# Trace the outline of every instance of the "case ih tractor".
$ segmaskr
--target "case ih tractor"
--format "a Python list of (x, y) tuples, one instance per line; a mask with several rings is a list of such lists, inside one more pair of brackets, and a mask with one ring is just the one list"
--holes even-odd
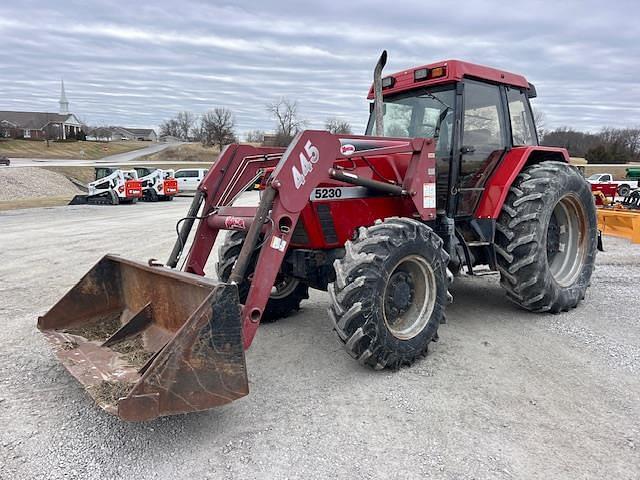
[[(584, 296), (592, 273), (596, 251), (596, 213), (589, 185), (569, 164), (566, 150), (539, 146), (529, 101), (536, 91), (522, 76), (460, 61), (446, 61), (410, 69), (380, 78), (386, 55), (382, 53), (368, 98), (373, 102), (366, 135), (333, 135), (324, 131), (301, 131), (286, 149), (230, 145), (221, 154), (198, 189), (166, 266), (143, 264), (107, 255), (37, 323), (64, 364), (105, 410), (133, 421), (204, 409), (227, 403), (249, 393), (244, 352), (251, 345), (259, 323), (273, 321), (298, 309), (311, 288), (328, 291), (330, 299), (328, 317), (345, 349), (362, 364), (377, 369), (411, 365), (436, 337), (450, 299), (449, 287), (456, 274), (474, 275), (480, 267), (498, 272), (508, 298), (521, 308), (536, 312), (560, 312), (575, 308)], [(271, 172), (256, 207), (233, 206), (234, 200), (266, 172)], [(216, 282), (205, 276), (208, 257), (221, 230), (228, 231), (219, 252)], [(197, 221), (194, 239), (187, 249), (187, 237)]]

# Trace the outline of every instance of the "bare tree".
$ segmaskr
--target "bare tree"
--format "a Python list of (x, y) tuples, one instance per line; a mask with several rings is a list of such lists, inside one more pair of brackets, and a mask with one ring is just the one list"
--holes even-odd
[(264, 139), (264, 135), (265, 135), (264, 131), (258, 130), (251, 130), (246, 133), (245, 137), (245, 141), (248, 143), (262, 143)]
[(351, 126), (349, 122), (335, 118), (328, 118), (325, 123), (325, 129), (333, 134), (351, 134), (352, 132)]
[(190, 134), (195, 124), (196, 118), (194, 114), (187, 111), (183, 111), (178, 113), (175, 119), (177, 126), (178, 133), (179, 133), (178, 137), (187, 142), (190, 138)]
[(589, 163), (623, 163), (640, 160), (640, 128), (626, 128), (622, 129), (606, 127), (597, 133), (580, 132), (567, 127), (563, 127), (545, 132), (542, 145), (557, 146), (567, 148), (572, 156), (585, 157)]
[(6, 138), (11, 136), (11, 132), (12, 128), (8, 121), (4, 120), (3, 120), (1, 121), (0, 122), (0, 138)]
[(538, 136), (539, 140), (542, 140), (545, 134), (546, 116), (543, 111), (536, 108), (532, 108), (532, 112), (536, 129)]
[(160, 136), (171, 136), (181, 138), (181, 132), (180, 127), (176, 119), (172, 118), (161, 123), (160, 126)]
[(298, 105), (296, 101), (291, 101), (284, 97), (277, 101), (267, 105), (267, 110), (273, 117), (276, 121), (276, 145), (285, 146), (289, 144), (295, 135), (305, 124), (304, 120), (299, 119), (297, 111)]
[(196, 122), (192, 128), (191, 131), (191, 137), (192, 141), (197, 142), (202, 142), (203, 137), (202, 118), (200, 117)]
[(202, 135), (201, 142), (205, 145), (209, 146), (214, 145), (218, 145), (220, 150), (226, 145), (235, 142), (235, 135), (234, 131), (235, 123), (233, 115), (231, 111), (225, 108), (217, 108), (202, 115), (201, 120), (201, 131)]
[(87, 135), (91, 136), (97, 141), (110, 141), (112, 136), (111, 128), (107, 126), (97, 126), (91, 127), (87, 126)]

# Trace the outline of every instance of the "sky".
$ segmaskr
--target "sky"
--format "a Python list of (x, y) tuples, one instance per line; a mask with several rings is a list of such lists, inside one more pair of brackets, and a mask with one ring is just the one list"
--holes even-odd
[(326, 0), (319, 2), (267, 0), (229, 2), (193, 0), (168, 1), (62, 0), (1, 0), (0, 7), (0, 110), (57, 111), (62, 77), (72, 112), (91, 125), (117, 125), (154, 128), (183, 109), (199, 114), (216, 107), (227, 107), (234, 113), (238, 134), (254, 129), (273, 130), (274, 124), (265, 106), (281, 97), (297, 101), (301, 118), (307, 121), (308, 128), (321, 128), (328, 117), (350, 121), (355, 134), (363, 131), (369, 112), (365, 98), (371, 82), (372, 69), (383, 48), (390, 52), (385, 74), (453, 57), (521, 74), (537, 86), (538, 96), (532, 103), (544, 115), (544, 129), (566, 126), (594, 132), (605, 126), (624, 127), (640, 126), (640, 4), (636, 1), (541, 1), (514, 2), (458, 0), (454, 2)]

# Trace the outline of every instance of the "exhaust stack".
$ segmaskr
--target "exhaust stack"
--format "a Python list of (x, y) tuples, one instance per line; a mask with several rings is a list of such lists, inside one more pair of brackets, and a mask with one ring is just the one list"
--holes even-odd
[(384, 136), (383, 113), (382, 79), (382, 72), (387, 60), (387, 51), (383, 50), (374, 70), (374, 107), (376, 130), (376, 136)]

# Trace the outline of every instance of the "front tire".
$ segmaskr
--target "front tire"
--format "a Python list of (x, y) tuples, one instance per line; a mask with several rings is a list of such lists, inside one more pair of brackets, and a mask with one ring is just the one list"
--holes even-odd
[[(308, 286), (300, 280), (279, 273), (261, 319), (261, 323), (270, 323), (287, 316), (293, 312), (299, 310), (301, 301), (308, 298)], [(224, 282), (228, 281), (235, 263), (240, 253), (246, 235), (245, 231), (232, 231), (227, 234), (224, 242), (219, 249), (218, 261), (216, 267), (219, 279)], [(257, 260), (257, 252), (253, 252), (245, 278), (238, 286), (240, 303), (244, 304), (248, 295), (254, 270)]]
[(508, 298), (523, 308), (535, 312), (551, 312), (555, 313), (573, 308), (583, 299), (594, 268), (597, 240), (597, 223), (594, 199), (589, 185), (578, 172), (565, 163), (548, 161), (525, 168), (512, 185), (496, 225), (496, 249), (502, 287), (506, 290)]
[(445, 307), (448, 301), (448, 286), (451, 276), (447, 269), (449, 257), (442, 247), (443, 242), (428, 226), (416, 220), (405, 218), (389, 218), (368, 228), (361, 227), (355, 240), (346, 242), (344, 258), (335, 261), (336, 281), (328, 286), (333, 303), (328, 311), (336, 332), (350, 354), (362, 364), (378, 369), (398, 367), (411, 364), (419, 357), (426, 354), (429, 343), (437, 337), (437, 331), (443, 319)]

